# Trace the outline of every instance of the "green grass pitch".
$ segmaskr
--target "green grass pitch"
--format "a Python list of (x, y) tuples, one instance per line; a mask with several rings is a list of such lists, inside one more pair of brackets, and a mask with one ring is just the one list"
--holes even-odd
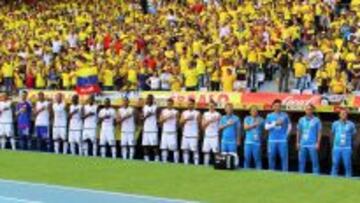
[(146, 163), (141, 161), (127, 161), (96, 158), (75, 157), (68, 155), (58, 155), (28, 152), (22, 152), (0, 151), (0, 178), (77, 187), (119, 192), (174, 198), (204, 202), (240, 202), (249, 203), (256, 202), (263, 203), (300, 202), (333, 203), (358, 202), (360, 198), (360, 180), (354, 179), (336, 178), (321, 176), (303, 175), (264, 171), (216, 171), (211, 168), (200, 166), (186, 166), (179, 164)]

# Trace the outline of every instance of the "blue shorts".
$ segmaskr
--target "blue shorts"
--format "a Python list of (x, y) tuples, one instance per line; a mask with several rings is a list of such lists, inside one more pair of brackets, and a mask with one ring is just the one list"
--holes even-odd
[(49, 135), (48, 126), (36, 126), (36, 134), (37, 138), (43, 139), (48, 138), (49, 138)]
[(237, 145), (236, 143), (228, 142), (221, 142), (221, 152), (224, 153), (237, 153)]
[(28, 128), (18, 128), (17, 131), (18, 136), (22, 137), (26, 137), (30, 135), (30, 128), (26, 127)]

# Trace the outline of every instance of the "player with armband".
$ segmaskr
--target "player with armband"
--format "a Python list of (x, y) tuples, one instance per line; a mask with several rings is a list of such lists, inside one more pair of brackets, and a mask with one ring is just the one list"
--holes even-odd
[(268, 139), (268, 148), (269, 170), (275, 170), (276, 166), (276, 158), (278, 154), (280, 156), (281, 162), (282, 171), (288, 171), (288, 136), (291, 130), (291, 123), (288, 114), (284, 112), (281, 112), (281, 100), (276, 99), (272, 105), (274, 112), (267, 115), (265, 123), (265, 129), (269, 132)]

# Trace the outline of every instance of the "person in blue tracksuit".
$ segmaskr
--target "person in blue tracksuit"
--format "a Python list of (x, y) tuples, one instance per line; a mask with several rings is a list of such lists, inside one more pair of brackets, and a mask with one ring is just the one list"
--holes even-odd
[(222, 130), (221, 137), (221, 145), (220, 150), (222, 154), (230, 154), (234, 156), (236, 161), (235, 165), (238, 166), (239, 164), (239, 159), (237, 153), (237, 147), (239, 143), (240, 145), (240, 129), (241, 125), (239, 117), (233, 114), (233, 104), (229, 103), (225, 105), (225, 109), (226, 115), (222, 116), (220, 120), (220, 126), (219, 128), (221, 132)]
[(258, 115), (258, 110), (256, 106), (252, 106), (250, 109), (250, 115), (246, 117), (245, 117), (244, 121), (245, 139), (244, 153), (245, 157), (244, 164), (244, 168), (248, 168), (250, 167), (251, 159), (253, 158), (254, 160), (256, 169), (260, 169), (262, 168), (261, 147), (261, 139), (263, 134), (264, 128), (264, 119)]
[(281, 165), (282, 171), (288, 171), (288, 136), (291, 130), (291, 123), (288, 114), (284, 112), (281, 112), (281, 100), (276, 99), (272, 105), (274, 112), (267, 115), (265, 123), (265, 129), (269, 132), (268, 139), (268, 150), (269, 170), (275, 170), (276, 166), (276, 159), (277, 155), (280, 155), (281, 161)]
[(348, 119), (348, 112), (346, 109), (342, 109), (339, 114), (339, 120), (335, 121), (332, 125), (332, 136), (333, 140), (332, 159), (332, 168), (331, 175), (336, 176), (338, 175), (338, 171), (341, 160), (343, 162), (345, 170), (345, 177), (352, 177), (352, 154), (353, 140), (356, 134), (356, 129), (354, 123)]
[(305, 116), (301, 117), (298, 122), (297, 129), (297, 148), (299, 151), (298, 155), (299, 159), (299, 172), (304, 174), (307, 158), (309, 153), (312, 164), (312, 173), (319, 174), (320, 172), (318, 153), (318, 151), (320, 148), (321, 137), (322, 125), (320, 119), (313, 114), (315, 107), (310, 104), (305, 107)]

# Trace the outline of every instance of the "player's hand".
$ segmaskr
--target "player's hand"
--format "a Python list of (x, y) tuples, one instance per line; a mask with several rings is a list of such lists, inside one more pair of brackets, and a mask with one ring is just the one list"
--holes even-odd
[(280, 119), (278, 120), (277, 120), (275, 124), (278, 125), (282, 125), (283, 121)]
[(227, 123), (228, 126), (230, 126), (234, 124), (234, 121), (233, 120), (229, 120)]
[(298, 142), (296, 145), (296, 149), (299, 150), (300, 148), (300, 144)]
[(317, 143), (316, 146), (316, 150), (319, 151), (320, 149), (320, 143)]

